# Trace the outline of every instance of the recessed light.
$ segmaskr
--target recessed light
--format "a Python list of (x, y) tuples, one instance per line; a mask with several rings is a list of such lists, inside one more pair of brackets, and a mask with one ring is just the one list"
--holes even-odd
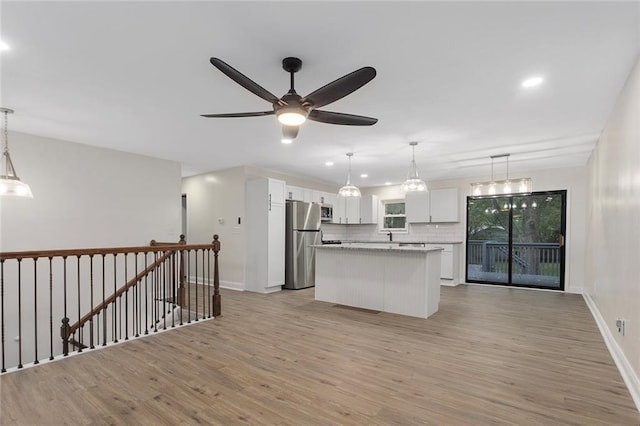
[(325, 166), (329, 166), (330, 167), (334, 165), (334, 162), (330, 161), (326, 161), (328, 162), (325, 162)]
[(362, 178), (367, 178), (368, 176), (368, 174), (364, 173), (359, 176)]
[(293, 139), (287, 138), (282, 138), (281, 141), (283, 144), (291, 144), (293, 141)]
[(521, 85), (525, 88), (529, 88), (537, 86), (541, 84), (544, 80), (542, 77), (536, 76), (537, 77), (532, 77), (527, 79), (523, 81)]
[(9, 45), (4, 42), (1, 39), (0, 42), (0, 51), (5, 51), (10, 49)]
[(392, 184), (392, 182), (385, 182), (385, 186), (386, 184), (387, 186)]

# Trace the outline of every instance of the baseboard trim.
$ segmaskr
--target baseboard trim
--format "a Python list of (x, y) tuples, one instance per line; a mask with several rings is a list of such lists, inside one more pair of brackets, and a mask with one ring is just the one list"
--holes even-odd
[(226, 289), (234, 290), (239, 291), (245, 291), (245, 287), (244, 283), (240, 282), (224, 281), (220, 281), (220, 287)]
[[(241, 291), (245, 291), (244, 283), (240, 282), (225, 281), (221, 280), (220, 283), (220, 288)], [(201, 285), (213, 287), (213, 282), (211, 281), (207, 282), (203, 277), (190, 276), (188, 280), (189, 284), (192, 285), (196, 284)]]
[(583, 293), (583, 297), (593, 316), (609, 351), (630, 393), (638, 411), (640, 411), (640, 380), (612, 334), (593, 299), (587, 293)]

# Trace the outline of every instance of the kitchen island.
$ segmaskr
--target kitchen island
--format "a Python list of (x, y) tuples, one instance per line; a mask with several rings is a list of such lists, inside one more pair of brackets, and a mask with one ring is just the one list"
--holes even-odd
[(374, 244), (329, 245), (316, 246), (316, 270), (315, 299), (348, 306), (425, 318), (437, 312), (440, 298), (440, 282), (441, 248), (433, 248), (406, 246), (384, 243)]

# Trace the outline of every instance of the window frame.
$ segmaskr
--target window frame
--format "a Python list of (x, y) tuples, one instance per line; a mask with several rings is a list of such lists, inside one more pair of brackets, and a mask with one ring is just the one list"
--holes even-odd
[[(408, 223), (406, 219), (406, 203), (404, 199), (395, 198), (391, 199), (380, 200), (381, 205), (380, 212), (378, 220), (378, 229), (380, 233), (396, 232), (399, 233), (408, 233)], [(404, 217), (405, 219), (403, 228), (385, 228), (385, 217)], [(398, 204), (398, 202), (405, 205), (405, 214), (400, 214), (390, 215), (386, 214), (386, 205), (389, 204)]]

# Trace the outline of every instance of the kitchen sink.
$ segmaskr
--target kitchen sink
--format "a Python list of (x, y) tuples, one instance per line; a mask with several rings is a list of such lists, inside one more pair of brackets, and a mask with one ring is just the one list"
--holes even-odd
[(408, 247), (406, 246), (415, 247), (426, 247), (426, 244), (424, 243), (399, 243), (398, 245), (401, 247)]

